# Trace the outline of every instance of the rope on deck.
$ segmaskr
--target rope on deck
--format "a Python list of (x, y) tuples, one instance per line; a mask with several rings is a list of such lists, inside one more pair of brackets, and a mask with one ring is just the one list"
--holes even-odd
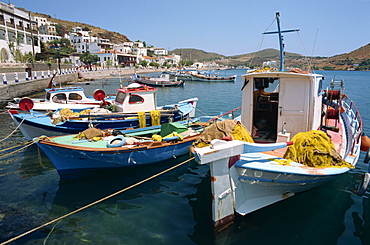
[[(51, 224), (61, 220), (71, 215), (81, 211), (101, 202), (113, 197), (124, 192), (137, 186), (170, 171), (180, 166), (193, 160), (195, 158), (193, 157), (190, 158), (180, 163), (165, 170), (150, 177), (123, 189), (114, 193), (94, 202), (84, 206), (80, 208), (48, 222), (33, 229), (21, 234), (2, 243), (0, 245), (4, 245), (14, 241), (27, 235), (44, 227)], [(54, 225), (53, 230), (55, 227)]]

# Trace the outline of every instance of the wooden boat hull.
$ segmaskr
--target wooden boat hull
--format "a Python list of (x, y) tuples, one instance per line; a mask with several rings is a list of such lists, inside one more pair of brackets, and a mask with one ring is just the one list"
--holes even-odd
[(298, 163), (292, 163), (291, 166), (283, 166), (272, 160), (277, 158), (271, 155), (263, 153), (251, 153), (242, 155), (240, 160), (230, 169), (230, 176), (235, 184), (235, 201), (236, 211), (243, 215), (250, 213), (261, 208), (290, 197), (298, 193), (306, 191), (317, 187), (349, 171), (349, 168), (318, 168), (308, 167)]
[[(32, 114), (28, 113), (20, 113), (15, 110), (8, 110), (9, 113), (14, 122), (19, 126), (19, 128), (27, 140), (31, 140), (42, 135), (51, 136), (71, 134), (76, 134), (90, 127), (88, 125), (93, 125), (100, 129), (111, 129), (124, 130), (132, 128), (139, 128), (139, 118), (123, 114), (118, 114), (119, 118), (109, 114), (105, 119), (104, 117), (93, 119), (93, 117), (82, 120), (68, 120), (54, 125), (48, 115), (42, 113), (36, 112)], [(178, 103), (178, 110), (171, 111), (171, 114), (164, 112), (160, 119), (160, 124), (172, 121), (175, 122), (188, 119), (191, 114), (194, 110), (194, 105), (190, 103)], [(146, 117), (146, 127), (153, 126), (149, 114)], [(168, 109), (171, 106), (167, 106)]]
[[(79, 146), (79, 144), (62, 144), (47, 140), (36, 141), (36, 144), (43, 150), (53, 163), (58, 172), (62, 176), (67, 176), (67, 175), (88, 170), (91, 171), (139, 166), (161, 162), (188, 153), (190, 146), (199, 135), (196, 135), (185, 138), (184, 140), (175, 142), (147, 142), (131, 148), (125, 147), (116, 147), (112, 148), (100, 147), (94, 147), (94, 144), (99, 145), (105, 142), (92, 142), (91, 147)], [(61, 136), (64, 137), (72, 137), (70, 136)]]
[(224, 77), (206, 76), (196, 74), (192, 74), (192, 80), (195, 81), (215, 82), (235, 82), (237, 76), (236, 75), (228, 77)]
[(137, 82), (148, 85), (154, 87), (182, 87), (184, 86), (184, 82), (182, 81), (153, 81), (146, 79), (140, 79), (135, 81)]

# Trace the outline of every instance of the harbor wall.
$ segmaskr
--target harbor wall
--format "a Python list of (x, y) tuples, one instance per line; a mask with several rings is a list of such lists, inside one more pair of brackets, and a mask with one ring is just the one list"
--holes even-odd
[[(47, 87), (51, 79), (50, 76), (46, 78), (42, 78), (34, 80), (20, 82), (3, 85), (0, 86), (0, 108), (5, 107), (8, 101), (12, 101), (16, 97), (26, 97), (31, 95), (37, 93), (44, 91)], [(55, 78), (59, 83), (64, 84), (68, 82), (77, 81), (78, 79), (78, 73), (74, 73), (66, 74), (59, 75)]]

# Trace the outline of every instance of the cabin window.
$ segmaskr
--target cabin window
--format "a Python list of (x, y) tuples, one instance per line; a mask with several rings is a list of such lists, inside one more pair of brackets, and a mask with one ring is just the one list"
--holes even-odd
[(66, 95), (64, 93), (61, 93), (54, 95), (52, 99), (53, 102), (56, 103), (66, 103), (67, 99), (66, 101)]
[(118, 103), (122, 104), (126, 96), (126, 94), (124, 93), (118, 92), (120, 93), (117, 93), (115, 101)]
[(129, 104), (136, 104), (143, 103), (144, 101), (144, 100), (141, 96), (133, 94), (130, 95)]
[(321, 78), (318, 85), (318, 96), (321, 96), (322, 94), (322, 84), (323, 82)]
[(51, 95), (48, 91), (46, 94), (46, 98), (45, 96), (46, 100), (50, 100)]
[(80, 94), (76, 93), (70, 93), (69, 96), (69, 100), (82, 100), (82, 96)]
[(254, 86), (255, 90), (263, 90), (266, 92), (270, 93), (274, 93), (278, 92), (279, 85), (278, 87), (279, 82), (278, 78), (255, 78), (254, 81)]

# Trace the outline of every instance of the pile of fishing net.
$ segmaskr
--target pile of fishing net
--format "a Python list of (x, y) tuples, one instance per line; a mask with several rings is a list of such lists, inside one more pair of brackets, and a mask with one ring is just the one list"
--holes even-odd
[(239, 121), (235, 120), (224, 120), (222, 121), (217, 121), (213, 124), (206, 128), (197, 140), (195, 141), (194, 146), (199, 147), (197, 148), (208, 146), (213, 139), (220, 139), (231, 136), (233, 140), (239, 140), (249, 142), (254, 142), (250, 134), (246, 128)]
[(91, 113), (92, 109), (87, 109), (80, 112), (73, 112), (71, 109), (67, 108), (63, 108), (65, 109), (61, 109), (52, 119), (52, 124), (54, 124), (54, 125), (60, 122), (65, 122), (68, 118), (73, 117), (77, 117), (80, 115), (87, 115)]
[(284, 155), (284, 158), (290, 160), (303, 164), (310, 167), (326, 168), (327, 167), (344, 167), (353, 168), (353, 166), (342, 159), (342, 157), (336, 151), (334, 145), (331, 140), (325, 132), (317, 130), (312, 130), (308, 132), (302, 132), (295, 135), (292, 139), (294, 143), (293, 145), (289, 146), (287, 150)]

